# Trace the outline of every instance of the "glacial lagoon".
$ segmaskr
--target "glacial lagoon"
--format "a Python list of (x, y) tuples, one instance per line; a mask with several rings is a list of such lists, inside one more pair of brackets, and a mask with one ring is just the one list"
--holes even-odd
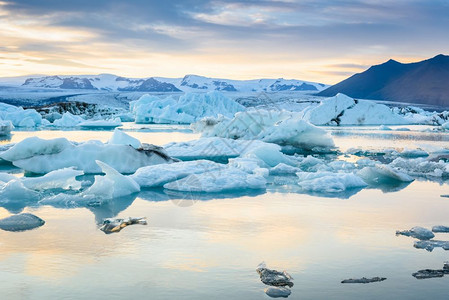
[[(197, 193), (168, 192), (160, 188), (144, 189), (139, 193), (102, 204), (82, 207), (31, 203), (22, 207), (5, 205), (0, 210), (0, 219), (21, 212), (31, 213), (45, 220), (45, 224), (37, 229), (21, 232), (0, 231), (0, 288), (3, 299), (40, 299), (45, 298), (76, 299), (96, 298), (121, 299), (128, 296), (159, 299), (268, 299), (255, 268), (264, 260), (270, 268), (287, 271), (295, 280), (288, 299), (422, 299), (431, 294), (433, 298), (446, 298), (449, 291), (448, 277), (418, 280), (411, 275), (420, 269), (440, 269), (449, 258), (445, 250), (437, 248), (431, 252), (415, 248), (413, 238), (395, 235), (396, 230), (403, 230), (418, 226), (430, 228), (435, 225), (448, 225), (449, 198), (440, 197), (449, 193), (445, 178), (428, 178), (416, 176), (411, 183), (374, 185), (331, 195), (298, 190), (294, 176), (270, 176), (266, 190), (240, 191), (221, 193)], [(331, 133), (339, 152), (314, 156), (321, 158), (353, 162), (361, 158), (381, 159), (375, 153), (381, 149), (421, 149), (430, 152), (449, 147), (449, 134), (428, 126), (393, 126), (391, 131), (379, 130), (378, 126), (348, 127), (322, 127)], [(138, 125), (125, 123), (122, 130), (143, 142), (162, 146), (170, 142), (184, 142), (197, 139), (199, 135), (191, 133), (187, 126), (169, 125)], [(0, 145), (19, 142), (27, 137), (36, 136), (47, 139), (62, 137), (79, 142), (96, 139), (106, 142), (113, 131), (81, 131), (41, 130), (37, 131), (17, 131), (2, 140)], [(102, 219), (115, 218), (146, 217), (149, 224), (128, 226), (118, 233), (106, 234), (99, 229)], [(345, 278), (386, 277), (385, 281), (366, 284), (341, 284)], [(21, 177), (24, 172), (10, 165), (1, 165), (2, 171)], [(449, 240), (449, 233), (436, 233), (436, 240)], [(365, 154), (352, 155), (351, 148), (360, 148)], [(85, 180), (94, 180), (88, 174)], [(410, 131), (396, 130), (405, 127)]]

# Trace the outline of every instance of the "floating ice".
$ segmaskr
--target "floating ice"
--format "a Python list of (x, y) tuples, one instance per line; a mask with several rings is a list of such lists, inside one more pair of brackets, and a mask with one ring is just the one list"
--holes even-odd
[(57, 127), (74, 127), (85, 121), (82, 117), (75, 115), (74, 115), (69, 112), (65, 112), (60, 119), (55, 120), (52, 124)]
[(448, 226), (436, 225), (438, 226), (433, 226), (432, 228), (432, 232), (439, 233), (449, 233), (449, 228)]
[(296, 167), (291, 166), (283, 163), (279, 163), (279, 164), (269, 170), (270, 175), (282, 175), (291, 174), (295, 175), (296, 173), (301, 171), (301, 169)]
[(449, 164), (448, 164), (442, 160), (438, 161), (431, 161), (424, 158), (408, 159), (401, 158), (397, 158), (389, 164), (390, 166), (408, 174), (413, 176), (434, 177), (445, 177), (449, 176)]
[(24, 213), (20, 214), (14, 215), (0, 220), (0, 229), (7, 231), (11, 231), (13, 232), (30, 230), (44, 225), (45, 221), (38, 217), (32, 214), (28, 213)]
[(208, 172), (195, 175), (190, 175), (180, 180), (168, 183), (164, 185), (164, 188), (171, 190), (190, 192), (216, 192), (235, 191), (249, 189), (266, 189), (266, 180), (263, 175), (257, 174), (250, 174), (234, 167), (230, 167), (222, 170)]
[(109, 139), (108, 144), (129, 145), (137, 149), (142, 147), (142, 145), (139, 140), (133, 137), (132, 137), (121, 130), (117, 129), (115, 129), (113, 134), (111, 138)]
[(310, 172), (298, 172), (296, 174), (299, 179), (298, 185), (305, 191), (317, 192), (322, 193), (338, 193), (350, 189), (366, 187), (367, 185), (361, 178), (354, 174), (350, 173), (319, 172), (314, 173)]
[(10, 134), (10, 133), (14, 128), (14, 127), (11, 121), (7, 120), (1, 120), (0, 118), (0, 136), (4, 136)]
[(96, 162), (102, 171), (105, 175), (104, 176), (96, 175), (95, 178), (94, 184), (84, 191), (82, 195), (92, 195), (96, 197), (100, 197), (106, 199), (110, 199), (117, 198), (129, 195), (136, 193), (140, 191), (140, 187), (133, 179), (128, 176), (123, 175), (107, 164), (103, 162), (97, 160)]
[(378, 129), (384, 131), (390, 131), (393, 130), (389, 127), (384, 125), (380, 125)]
[(289, 288), (283, 287), (269, 287), (264, 290), (267, 296), (274, 298), (286, 298), (291, 294), (291, 290)]
[(356, 100), (343, 94), (337, 94), (336, 96), (322, 100), (319, 106), (307, 108), (303, 111), (304, 119), (316, 125), (374, 125), (397, 124), (406, 124), (410, 123), (401, 116), (395, 113), (385, 105), (376, 103), (372, 101)]
[(368, 283), (379, 282), (386, 280), (388, 278), (381, 277), (377, 277), (369, 278), (363, 277), (359, 279), (346, 279), (340, 282), (343, 283), (360, 283), (364, 284)]
[(405, 148), (404, 150), (400, 152), (400, 156), (407, 158), (428, 157), (426, 156), (429, 156), (429, 153), (421, 149), (409, 149)]
[(396, 235), (402, 235), (415, 238), (422, 240), (429, 240), (435, 237), (435, 236), (432, 231), (422, 227), (416, 226), (409, 230), (400, 231), (396, 231)]
[(366, 167), (356, 173), (366, 182), (372, 184), (388, 184), (400, 182), (411, 182), (415, 180), (408, 175), (402, 172), (395, 170), (389, 166), (385, 165), (377, 164), (373, 167)]
[(0, 182), (1, 182), (5, 183), (10, 181), (12, 180), (19, 179), (15, 176), (7, 173), (1, 172), (0, 172)]
[(81, 187), (81, 182), (76, 180), (76, 177), (79, 176), (84, 175), (84, 171), (75, 170), (72, 168), (63, 168), (65, 169), (56, 170), (49, 173), (41, 177), (35, 177), (23, 178), (22, 181), (25, 187), (35, 190), (58, 189), (66, 189), (79, 190)]
[(237, 112), (246, 109), (241, 105), (226, 97), (220, 92), (215, 91), (211, 92), (198, 94), (192, 93), (187, 93), (183, 95), (177, 100), (170, 96), (164, 99), (148, 95), (143, 95), (139, 100), (130, 102), (130, 111), (134, 114), (136, 123), (161, 123), (184, 124), (189, 124), (205, 117), (216, 117), (220, 115), (231, 117)]
[(293, 278), (285, 271), (281, 272), (267, 268), (265, 263), (263, 261), (256, 269), (256, 270), (259, 275), (262, 282), (267, 285), (276, 286), (286, 286), (291, 287), (295, 284), (292, 282)]
[(220, 137), (233, 139), (254, 140), (259, 140), (284, 146), (291, 146), (302, 149), (325, 148), (329, 148), (334, 146), (334, 142), (326, 131), (311, 124), (303, 120), (300, 114), (283, 111), (277, 111), (257, 110), (253, 109), (237, 113), (233, 119), (230, 119), (222, 116), (213, 120), (210, 118), (201, 120), (191, 126), (196, 132), (201, 132), (203, 137)]
[(14, 179), (16, 180), (11, 180), (6, 183), (0, 182), (0, 202), (23, 202), (37, 200), (39, 196), (39, 194), (25, 187), (19, 179)]
[(214, 137), (210, 138), (199, 138), (201, 139), (185, 142), (176, 142), (163, 145), (169, 156), (184, 160), (203, 159), (226, 160), (232, 157), (237, 157), (244, 154), (254, 148), (268, 144), (261, 141), (236, 140)]
[(90, 120), (82, 122), (78, 124), (79, 127), (88, 129), (95, 128), (114, 128), (118, 127), (122, 125), (120, 118), (114, 118), (116, 119), (108, 120)]
[(169, 164), (161, 164), (139, 168), (133, 175), (129, 176), (138, 183), (142, 187), (150, 188), (153, 187), (161, 187), (167, 183), (178, 180), (193, 174), (198, 174), (218, 170), (224, 168), (225, 165), (206, 160), (198, 160), (194, 161), (180, 162)]
[(415, 248), (420, 249), (424, 249), (430, 252), (432, 252), (434, 248), (442, 247), (444, 250), (449, 250), (449, 241), (431, 240), (421, 240), (419, 241), (415, 241), (414, 246)]
[(36, 137), (32, 137), (23, 140), (6, 151), (0, 154), (0, 158), (10, 161), (16, 166), (30, 172), (44, 174), (52, 171), (69, 167), (74, 167), (87, 173), (100, 173), (101, 169), (95, 162), (95, 160), (101, 160), (110, 165), (121, 173), (133, 173), (140, 167), (173, 161), (165, 152), (162, 148), (145, 144), (143, 148), (136, 149), (127, 145), (120, 145), (104, 144), (98, 141), (90, 141), (78, 144), (70, 142), (64, 138), (49, 140), (43, 140)]
[(100, 230), (107, 234), (120, 232), (123, 228), (128, 226), (131, 225), (138, 224), (143, 225), (147, 225), (147, 222), (145, 217), (139, 218), (132, 218), (130, 217), (126, 219), (116, 219), (108, 218), (103, 220), (103, 224), (100, 228)]
[(443, 276), (448, 273), (444, 270), (438, 270), (426, 269), (422, 270), (419, 270), (411, 275), (418, 279), (427, 279), (432, 278), (443, 277)]
[(3, 103), (0, 103), (0, 120), (9, 120), (14, 126), (19, 127), (35, 127), (41, 125), (42, 121), (42, 117), (37, 111), (33, 109), (29, 109), (25, 110), (21, 107), (17, 107)]

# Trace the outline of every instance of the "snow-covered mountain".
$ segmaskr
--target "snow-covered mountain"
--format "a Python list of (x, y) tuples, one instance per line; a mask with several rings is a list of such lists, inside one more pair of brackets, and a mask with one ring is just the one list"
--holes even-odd
[(122, 77), (110, 74), (102, 74), (98, 75), (53, 76), (34, 76), (27, 78), (19, 78), (13, 81), (9, 78), (4, 79), (0, 78), (0, 85), (14, 85), (18, 87), (29, 88), (57, 89), (68, 90), (88, 90), (111, 91), (161, 92), (204, 92), (216, 90), (227, 92), (276, 92), (295, 91), (318, 92), (328, 87), (324, 84), (304, 81), (300, 80), (274, 79), (235, 80), (211, 78), (194, 75), (187, 75), (183, 78), (166, 78), (160, 77), (138, 78), (130, 78)]

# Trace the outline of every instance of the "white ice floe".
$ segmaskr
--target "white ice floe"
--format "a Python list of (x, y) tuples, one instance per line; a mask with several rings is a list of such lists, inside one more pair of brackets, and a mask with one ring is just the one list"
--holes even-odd
[(84, 171), (75, 170), (72, 168), (63, 168), (65, 169), (56, 170), (49, 173), (43, 176), (39, 177), (32, 177), (22, 178), (22, 182), (24, 185), (26, 187), (33, 190), (41, 190), (54, 189), (79, 190), (81, 187), (81, 182), (76, 180), (76, 177), (79, 176), (84, 175)]
[(282, 163), (281, 163), (272, 168), (271, 167), (269, 171), (270, 175), (286, 175), (290, 174), (295, 175), (296, 173), (301, 171), (301, 169), (297, 167), (295, 167)]
[(193, 174), (199, 174), (222, 169), (226, 167), (225, 165), (206, 160), (195, 160), (197, 161), (178, 162), (170, 164), (162, 164), (144, 167), (140, 168), (132, 175), (129, 176), (142, 187), (150, 188), (155, 187), (161, 187), (167, 183), (178, 180)]
[(221, 92), (214, 91), (206, 93), (190, 93), (180, 96), (178, 100), (171, 96), (164, 99), (159, 98), (155, 96), (146, 95), (142, 96), (139, 100), (130, 102), (130, 111), (134, 114), (136, 123), (161, 123), (184, 124), (189, 124), (205, 117), (215, 117), (222, 115), (232, 117), (236, 112), (245, 110), (243, 106), (225, 96)]
[(0, 136), (4, 136), (10, 134), (10, 133), (14, 128), (14, 127), (11, 121), (7, 120), (1, 120), (0, 118)]
[(380, 125), (378, 129), (384, 131), (390, 131), (393, 130), (389, 127), (385, 125)]
[(433, 177), (449, 177), (449, 164), (448, 164), (442, 160), (438, 161), (431, 161), (424, 158), (407, 159), (399, 157), (394, 160), (390, 163), (390, 166), (399, 170), (412, 176)]
[(78, 124), (79, 127), (88, 129), (91, 128), (114, 128), (118, 127), (122, 125), (120, 118), (114, 118), (116, 119), (106, 120), (89, 120), (82, 122)]
[(305, 191), (315, 192), (322, 193), (337, 193), (342, 192), (349, 189), (366, 187), (367, 185), (361, 178), (356, 175), (352, 173), (317, 172), (315, 173), (307, 172), (298, 172), (296, 174), (299, 180), (298, 185)]
[(415, 179), (404, 173), (394, 169), (392, 167), (385, 165), (377, 164), (372, 167), (366, 167), (356, 173), (366, 182), (372, 184), (385, 184), (401, 182), (411, 182)]
[(136, 149), (143, 147), (142, 146), (141, 142), (137, 139), (116, 128), (113, 134), (109, 140), (108, 139), (108, 144), (121, 145), (129, 145), (135, 148)]
[(85, 121), (82, 117), (75, 115), (74, 115), (69, 112), (65, 112), (60, 119), (55, 120), (52, 124), (53, 126), (58, 127), (74, 127)]
[(164, 145), (164, 148), (170, 156), (184, 160), (200, 159), (211, 158), (209, 159), (220, 158), (238, 157), (253, 148), (268, 144), (261, 141), (251, 140), (237, 140), (214, 137), (210, 138), (203, 138), (186, 142), (174, 142)]
[(140, 191), (140, 187), (131, 177), (120, 174), (119, 172), (107, 164), (103, 162), (97, 160), (96, 162), (102, 171), (105, 175), (104, 176), (98, 175), (95, 176), (95, 180), (92, 186), (91, 186), (82, 193), (85, 196), (92, 196), (99, 197), (105, 199), (111, 199), (125, 196), (130, 195), (136, 193)]
[(162, 163), (170, 162), (172, 161), (163, 150), (156, 147), (150, 147), (147, 149), (135, 149), (128, 145), (117, 145), (105, 144), (99, 141), (90, 141), (83, 143), (73, 143), (64, 138), (60, 138), (51, 140), (45, 140), (35, 137), (30, 137), (20, 142), (12, 147), (8, 150), (0, 154), (0, 158), (11, 162), (16, 166), (30, 172), (44, 174), (52, 171), (69, 167), (74, 167), (87, 173), (100, 173), (101, 169), (95, 162), (95, 160), (101, 160), (110, 165), (121, 173), (133, 173), (140, 167)]
[(250, 189), (266, 189), (266, 180), (262, 175), (256, 174), (250, 174), (238, 168), (229, 167), (222, 170), (215, 171), (194, 175), (190, 175), (180, 180), (168, 183), (164, 185), (164, 188), (171, 190), (189, 192), (215, 192), (236, 191)]
[(429, 156), (429, 153), (421, 149), (411, 149), (405, 148), (400, 152), (400, 156), (407, 158), (428, 157), (426, 156)]
[(24, 110), (22, 107), (18, 107), (10, 105), (4, 103), (0, 103), (0, 120), (10, 120), (15, 127), (35, 127), (41, 125), (42, 121), (42, 117), (36, 110), (32, 109), (28, 109)]
[(215, 119), (209, 118), (204, 119), (192, 125), (192, 129), (197, 132), (201, 132), (203, 137), (219, 137), (232, 139), (255, 140), (259, 140), (284, 146), (292, 146), (297, 148), (312, 149), (317, 147), (324, 148), (329, 148), (334, 146), (334, 142), (330, 136), (326, 131), (311, 124), (303, 120), (300, 114), (284, 111), (274, 111), (250, 109), (246, 111), (237, 113), (233, 119), (222, 116)]
[(316, 125), (377, 125), (408, 124), (408, 122), (401, 116), (395, 113), (387, 106), (370, 101), (362, 100), (356, 100), (343, 94), (338, 94), (335, 96), (322, 100), (319, 106), (306, 108), (303, 112), (304, 119)]
[(396, 235), (401, 235), (416, 238), (420, 240), (429, 240), (435, 237), (434, 233), (430, 230), (422, 227), (417, 226), (415, 227), (414, 227), (409, 230), (400, 231), (396, 231)]

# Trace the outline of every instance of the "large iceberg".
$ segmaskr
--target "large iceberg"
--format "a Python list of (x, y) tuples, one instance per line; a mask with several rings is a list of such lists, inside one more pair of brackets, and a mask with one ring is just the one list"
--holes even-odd
[(9, 120), (14, 126), (19, 127), (35, 127), (41, 125), (42, 121), (42, 117), (36, 110), (32, 109), (28, 109), (24, 110), (22, 107), (18, 107), (10, 105), (4, 103), (0, 103), (0, 120)]
[(335, 96), (322, 100), (319, 106), (307, 108), (303, 111), (304, 119), (316, 125), (372, 125), (395, 124), (408, 124), (409, 122), (399, 115), (395, 113), (388, 107), (382, 104), (375, 103), (374, 101), (358, 100), (349, 97), (343, 94), (338, 94)]
[(134, 173), (138, 168), (149, 165), (171, 162), (173, 161), (165, 152), (162, 148), (145, 144), (143, 148), (136, 149), (129, 145), (117, 144), (105, 144), (99, 141), (90, 141), (83, 143), (78, 143), (70, 142), (64, 138), (45, 140), (35, 137), (30, 137), (18, 143), (6, 151), (0, 154), (0, 158), (11, 162), (16, 166), (29, 172), (43, 174), (56, 170), (70, 167), (74, 167), (87, 173), (100, 173), (101, 169), (95, 161), (100, 159), (121, 173)]
[(206, 93), (190, 93), (180, 96), (178, 100), (171, 96), (164, 99), (148, 95), (143, 95), (139, 100), (130, 102), (130, 111), (134, 114), (136, 123), (160, 123), (183, 124), (189, 124), (205, 117), (214, 117), (221, 115), (232, 117), (237, 112), (246, 109), (241, 105), (226, 97), (220, 92), (214, 91)]
[(299, 113), (295, 113), (284, 111), (273, 111), (258, 109), (252, 109), (235, 114), (235, 117), (231, 119), (224, 116), (216, 118), (206, 118), (192, 125), (192, 129), (197, 132), (201, 132), (203, 137), (219, 137), (231, 139), (259, 140), (284, 146), (292, 146), (296, 148), (306, 149), (310, 150), (314, 148), (329, 148), (334, 146), (334, 142), (328, 133), (324, 130), (304, 121)]

